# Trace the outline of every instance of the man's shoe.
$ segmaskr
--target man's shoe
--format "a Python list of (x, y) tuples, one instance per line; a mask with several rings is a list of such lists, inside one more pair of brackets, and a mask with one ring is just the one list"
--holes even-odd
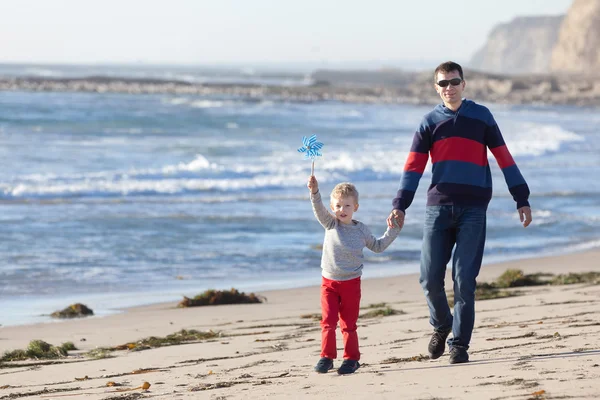
[(358, 361), (354, 360), (345, 359), (342, 363), (340, 367), (337, 372), (341, 375), (354, 373), (360, 366), (360, 365)]
[(465, 363), (469, 361), (469, 357), (466, 349), (462, 347), (456, 346), (451, 346), (450, 351), (450, 357), (449, 361), (451, 365), (452, 364)]
[(428, 347), (428, 351), (431, 359), (436, 359), (442, 356), (445, 350), (446, 340), (448, 336), (452, 329), (447, 330), (435, 330), (431, 337)]
[(319, 373), (326, 373), (333, 368), (333, 360), (329, 358), (325, 357), (322, 357), (318, 362), (315, 367), (314, 370)]

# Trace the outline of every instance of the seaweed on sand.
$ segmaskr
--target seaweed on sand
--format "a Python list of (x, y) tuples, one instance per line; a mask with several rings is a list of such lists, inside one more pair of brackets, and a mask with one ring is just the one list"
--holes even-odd
[(591, 284), (600, 284), (600, 272), (569, 273), (556, 275), (548, 273), (525, 274), (522, 270), (514, 269), (507, 269), (501, 276), (497, 278), (493, 285), (499, 288), (507, 288), (529, 286), (552, 285), (562, 285), (586, 283)]
[(392, 308), (388, 306), (384, 308), (379, 308), (373, 309), (367, 312), (360, 315), (360, 318), (370, 318), (383, 317), (387, 316), (404, 314), (404, 312), (405, 311), (392, 309)]
[[(596, 284), (600, 284), (600, 272), (575, 273), (561, 274), (557, 275), (546, 273), (525, 274), (522, 270), (516, 269), (508, 269), (492, 283), (477, 283), (475, 297), (476, 300), (484, 300), (509, 297), (523, 295), (522, 291), (506, 290), (513, 288), (531, 286), (556, 285), (576, 284), (581, 283)], [(451, 293), (447, 293), (449, 306), (453, 308), (453, 301), (451, 298)]]
[(183, 329), (179, 331), (164, 337), (159, 337), (153, 336), (142, 339), (135, 342), (131, 342), (116, 346), (107, 348), (98, 348), (91, 351), (86, 356), (97, 359), (101, 358), (106, 358), (110, 357), (110, 352), (115, 351), (123, 350), (138, 351), (167, 346), (178, 345), (191, 342), (213, 339), (222, 336), (220, 332), (210, 331), (187, 330)]
[(261, 303), (267, 299), (263, 297), (255, 295), (254, 293), (246, 294), (243, 292), (239, 292), (237, 289), (233, 288), (232, 289), (223, 291), (210, 289), (192, 298), (188, 298), (185, 295), (183, 301), (179, 302), (177, 307), (190, 307), (211, 305), (230, 304), (238, 304)]
[(14, 350), (5, 352), (0, 361), (20, 361), (30, 359), (53, 359), (65, 357), (68, 355), (68, 351), (72, 350), (76, 350), (76, 348), (72, 342), (68, 342), (64, 343), (60, 346), (54, 346), (41, 340), (32, 340), (26, 349), (22, 350), (23, 349)]

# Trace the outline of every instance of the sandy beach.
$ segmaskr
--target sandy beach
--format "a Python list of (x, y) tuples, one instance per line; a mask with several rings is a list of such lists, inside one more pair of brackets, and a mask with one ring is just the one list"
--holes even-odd
[[(116, 315), (27, 326), (0, 327), (0, 352), (26, 348), (30, 340), (39, 339), (57, 346), (71, 340), (78, 350), (70, 351), (68, 357), (54, 360), (32, 360), (0, 364), (0, 399), (35, 398), (135, 399), (140, 398), (178, 399), (331, 398), (340, 397), (390, 399), (600, 399), (600, 285), (582, 284), (520, 287), (520, 296), (478, 301), (475, 327), (468, 364), (449, 365), (447, 352), (439, 360), (428, 360), (427, 345), (431, 332), (426, 304), (415, 274), (363, 281), (362, 315), (383, 306), (397, 311), (395, 315), (359, 318), (359, 336), (362, 355), (360, 369), (354, 374), (340, 377), (334, 370), (322, 375), (312, 372), (320, 351), (319, 286), (261, 293), (268, 301), (261, 304), (216, 306), (179, 309), (172, 303), (130, 309)], [(600, 272), (600, 249), (581, 253), (484, 265), (479, 282), (491, 282), (508, 269), (521, 269), (526, 273)], [(93, 359), (86, 355), (90, 350), (127, 344), (153, 336), (162, 337), (182, 330), (215, 331), (215, 338), (176, 345), (140, 350), (116, 350), (108, 353), (109, 358)], [(151, 384), (148, 390), (139, 389), (144, 382)], [(338, 347), (343, 346), (338, 333)]]

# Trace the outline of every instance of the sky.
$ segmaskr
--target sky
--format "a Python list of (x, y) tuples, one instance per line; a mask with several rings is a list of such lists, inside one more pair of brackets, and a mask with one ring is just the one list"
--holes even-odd
[(467, 62), (484, 43), (495, 24), (508, 22), (517, 16), (565, 14), (572, 0), (456, 0), (452, 1), (428, 0), (138, 0), (0, 0), (0, 63), (135, 64), (235, 65), (290, 64), (313, 64), (321, 67), (347, 65), (376, 64), (381, 67), (444, 60)]

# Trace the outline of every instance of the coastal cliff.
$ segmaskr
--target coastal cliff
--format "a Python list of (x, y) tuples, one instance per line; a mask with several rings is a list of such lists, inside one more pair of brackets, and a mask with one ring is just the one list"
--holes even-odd
[[(553, 16), (519, 17), (508, 23), (497, 25), (491, 32), (484, 46), (476, 52), (467, 65), (474, 69), (494, 73), (524, 75), (522, 74), (552, 73), (558, 75), (592, 75), (600, 66), (600, 0), (573, 0), (565, 16)], [(593, 87), (593, 82), (585, 85)]]
[(468, 65), (472, 68), (493, 73), (510, 73), (514, 74), (535, 73), (544, 73), (548, 72), (553, 49), (557, 41), (560, 27), (564, 17), (565, 16), (519, 17), (508, 23), (498, 25), (491, 32), (484, 46), (475, 53)]
[(560, 29), (557, 43), (553, 50), (551, 57), (551, 69), (556, 72), (576, 73), (589, 75), (595, 74), (600, 66), (600, 0), (574, 0)]

